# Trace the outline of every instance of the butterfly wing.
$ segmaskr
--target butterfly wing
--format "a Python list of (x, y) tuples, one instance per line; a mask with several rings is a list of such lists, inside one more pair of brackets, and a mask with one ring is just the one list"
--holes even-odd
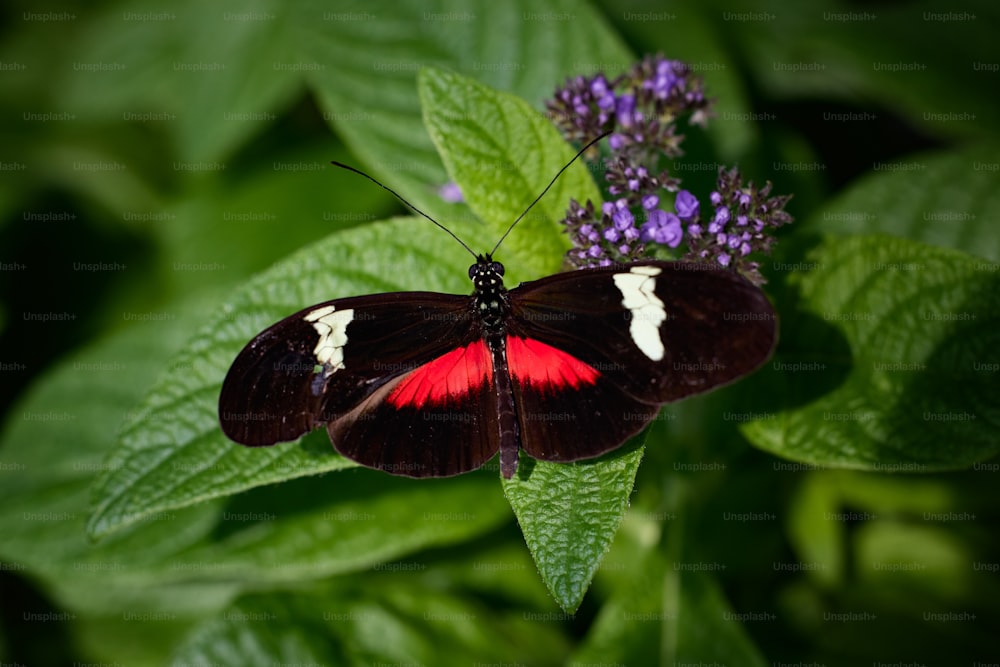
[[(398, 474), (418, 477), (454, 475), (479, 467), (499, 450), (502, 437), (514, 455), (518, 441), (529, 455), (543, 460), (568, 461), (593, 457), (615, 448), (655, 417), (661, 404), (720, 386), (754, 370), (769, 357), (777, 335), (774, 313), (762, 291), (732, 273), (676, 263), (647, 262), (615, 268), (579, 270), (524, 284), (508, 293), (503, 344), (487, 344), (475, 298), (433, 293), (395, 293), (335, 300), (300, 311), (264, 331), (244, 348), (228, 373), (220, 397), (220, 419), (224, 433), (237, 442), (256, 447), (294, 439), (325, 423), (336, 450), (363, 465)], [(500, 414), (516, 413), (517, 432), (500, 424)], [(511, 377), (510, 390), (500, 391), (505, 373)]]
[[(236, 358), (223, 384), (219, 406), (222, 431), (235, 442), (260, 447), (294, 439), (326, 423), (336, 450), (364, 465), (413, 476), (453, 474), (478, 467), (498, 450), (496, 429), (483, 428), (481, 412), (489, 412), (489, 378), (487, 370), (472, 363), (479, 348), (485, 348), (471, 297), (423, 292), (402, 292), (342, 299), (322, 303), (286, 317), (254, 338)], [(450, 382), (443, 391), (402, 381), (421, 369), (418, 379)], [(468, 364), (454, 363), (449, 371), (446, 367), (456, 347), (470, 350)], [(455, 409), (465, 413), (464, 421), (448, 414)], [(399, 387), (408, 388), (409, 394), (392, 394)]]
[[(517, 405), (522, 448), (530, 455), (543, 460), (568, 461), (596, 456), (620, 445), (629, 436), (641, 430), (658, 412), (660, 405), (721, 386), (755, 370), (768, 359), (776, 342), (776, 321), (772, 307), (761, 290), (734, 273), (681, 262), (642, 262), (627, 266), (580, 270), (556, 275), (522, 285), (510, 291), (511, 315), (508, 331), (508, 361)], [(559, 391), (559, 377), (577, 378), (573, 391)], [(536, 341), (544, 344), (535, 355), (528, 352)]]

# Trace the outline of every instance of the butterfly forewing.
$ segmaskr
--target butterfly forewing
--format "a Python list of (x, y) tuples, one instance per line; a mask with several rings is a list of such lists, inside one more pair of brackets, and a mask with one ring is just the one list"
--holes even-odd
[(223, 432), (237, 442), (254, 447), (295, 439), (318, 426), (343, 417), (383, 385), (425, 363), (479, 337), (470, 297), (426, 292), (404, 292), (341, 299), (318, 304), (287, 317), (255, 337), (238, 356), (225, 379), (220, 398), (220, 419)]
[(771, 305), (762, 291), (732, 272), (677, 262), (645, 262), (623, 267), (581, 270), (552, 276), (525, 284), (511, 291), (512, 333), (547, 341), (601, 372), (602, 376), (638, 401), (662, 404), (717, 387), (755, 370), (769, 357), (776, 340), (776, 320)]

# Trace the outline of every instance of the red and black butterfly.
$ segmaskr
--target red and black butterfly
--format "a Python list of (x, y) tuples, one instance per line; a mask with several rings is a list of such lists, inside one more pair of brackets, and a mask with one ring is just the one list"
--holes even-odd
[(504, 267), (489, 254), (479, 256), (468, 272), (474, 288), (471, 296), (424, 292), (401, 292), (337, 299), (312, 306), (281, 320), (250, 341), (233, 363), (224, 382), (219, 405), (222, 429), (229, 438), (247, 446), (264, 446), (295, 439), (324, 424), (336, 451), (365, 466), (412, 477), (451, 476), (478, 468), (499, 452), (501, 473), (508, 479), (516, 472), (519, 450), (539, 460), (567, 462), (594, 457), (617, 448), (654, 418), (663, 404), (723, 385), (755, 370), (769, 358), (776, 340), (776, 319), (764, 292), (734, 272), (693, 263), (652, 261), (560, 273), (507, 290), (503, 284)]

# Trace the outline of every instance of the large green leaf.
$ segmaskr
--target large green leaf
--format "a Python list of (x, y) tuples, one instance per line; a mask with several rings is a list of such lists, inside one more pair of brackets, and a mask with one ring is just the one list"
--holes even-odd
[(509, 520), (509, 512), (492, 475), (485, 471), (447, 480), (417, 480), (389, 477), (377, 471), (361, 470), (331, 475), (315, 476), (254, 490), (233, 499), (224, 509), (210, 541), (192, 547), (174, 557), (172, 567), (195, 580), (237, 580), (250, 587), (275, 582), (300, 582), (348, 572), (364, 571), (424, 548), (458, 543), (487, 532)]
[[(426, 124), (452, 179), (460, 186), (464, 199), (497, 240), (572, 158), (574, 153), (551, 123), (524, 101), (515, 96), (495, 91), (471, 79), (440, 70), (425, 69), (419, 80)], [(516, 255), (517, 261), (508, 266), (508, 275), (514, 280), (553, 272), (558, 268), (568, 244), (561, 227), (556, 223), (564, 216), (570, 199), (600, 201), (600, 194), (581, 159), (565, 171), (504, 242), (502, 255)], [(481, 252), (491, 250), (491, 244)]]
[[(618, 36), (588, 4), (565, 0), (552, 0), (542, 8), (528, 0), (468, 3), (461, 0), (433, 0), (425, 2), (395, 2), (391, 0), (351, 0), (332, 7), (320, 0), (313, 0), (300, 10), (301, 20), (308, 21), (308, 37), (302, 44), (305, 61), (331, 64), (308, 74), (310, 88), (315, 92), (327, 118), (354, 153), (362, 158), (376, 176), (403, 192), (421, 208), (439, 217), (457, 207), (442, 204), (434, 193), (446, 178), (424, 124), (415, 78), (422, 67), (446, 68), (496, 88), (515, 93), (541, 112), (543, 103), (566, 78), (588, 71), (626, 66), (634, 59)], [(464, 234), (468, 220), (454, 230)]]
[(859, 179), (843, 194), (805, 221), (801, 229), (825, 234), (850, 235), (879, 233), (894, 235), (959, 250), (996, 262), (1000, 261), (1000, 227), (995, 223), (1000, 217), (1000, 169), (996, 168), (1000, 144), (986, 143), (947, 152), (918, 155), (894, 163), (879, 165), (879, 170)]
[(159, 585), (169, 557), (195, 544), (212, 530), (219, 507), (207, 505), (182, 511), (148, 516), (103, 545), (94, 545), (85, 537), (86, 511), (91, 481), (108, 468), (104, 460), (122, 421), (135, 410), (135, 402), (187, 335), (187, 326), (197, 315), (173, 310), (174, 319), (138, 323), (80, 352), (41, 379), (11, 414), (0, 439), (0, 455), (4, 464), (0, 489), (0, 559), (17, 565), (12, 569), (38, 578), (60, 603), (72, 609), (118, 610), (126, 604), (131, 608), (149, 608), (166, 604), (178, 611), (222, 604), (236, 589), (231, 585), (203, 587), (194, 596), (179, 589), (169, 591)]
[(561, 607), (571, 613), (577, 610), (603, 557), (620, 525), (628, 504), (643, 451), (642, 446), (633, 446), (595, 460), (571, 464), (536, 462), (522, 458), (518, 472), (511, 480), (504, 480), (504, 488), (543, 580)]
[[(871, 115), (845, 121), (864, 124), (878, 119), (882, 108), (895, 112), (925, 133), (943, 137), (974, 137), (997, 133), (997, 124), (985, 121), (998, 115), (998, 98), (990, 92), (989, 78), (996, 75), (983, 65), (994, 61), (988, 38), (999, 17), (995, 3), (978, 2), (966, 8), (945, 11), (932, 0), (867, 8), (828, 0), (807, 5), (786, 0), (763, 7), (749, 4), (714, 3), (711, 9), (729, 17), (726, 34), (745, 55), (744, 64), (769, 92), (796, 98), (821, 97), (864, 105)], [(933, 54), (928, 52), (928, 44), (934, 44)], [(833, 117), (828, 122), (845, 122)]]
[[(298, 54), (302, 41), (293, 12), (276, 0), (224, 1), (208, 5), (190, 0), (185, 0), (166, 9), (153, 3), (130, 3), (126, 12), (116, 3), (109, 5), (105, 13), (92, 19), (76, 48), (86, 57), (77, 68), (60, 71), (61, 87), (68, 104), (90, 120), (124, 119), (130, 121), (164, 125), (173, 136), (184, 169), (205, 170), (225, 169), (223, 161), (235, 148), (270, 125), (303, 87), (303, 72), (310, 68)], [(92, 72), (81, 68), (95, 63), (105, 68)]]
[(783, 314), (783, 339), (775, 358), (762, 376), (761, 419), (745, 425), (745, 432), (760, 448), (802, 462), (891, 471), (931, 471), (966, 467), (1000, 452), (1000, 385), (995, 381), (1000, 362), (1000, 274), (989, 264), (961, 253), (888, 236), (828, 239), (812, 251), (791, 279), (795, 292), (778, 310)]
[(359, 666), (379, 664), (467, 665), (485, 661), (506, 664), (522, 663), (527, 653), (541, 664), (556, 664), (566, 652), (566, 643), (554, 624), (533, 622), (528, 613), (493, 609), (443, 593), (409, 576), (410, 580), (364, 587), (328, 587), (318, 592), (257, 595), (243, 598), (218, 617), (199, 626), (175, 653), (173, 665), (218, 664), (270, 667), (276, 664)]
[(609, 599), (596, 620), (591, 633), (575, 657), (575, 664), (653, 664), (666, 665), (691, 664), (715, 664), (759, 667), (768, 664), (748, 636), (744, 623), (773, 619), (771, 614), (734, 612), (711, 573), (699, 569), (713, 564), (695, 563), (669, 563), (660, 553), (648, 552), (633, 566), (635, 576)]

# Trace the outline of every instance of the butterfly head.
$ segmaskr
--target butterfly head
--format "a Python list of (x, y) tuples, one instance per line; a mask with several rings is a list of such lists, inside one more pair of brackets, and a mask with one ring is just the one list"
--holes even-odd
[(493, 260), (491, 255), (481, 255), (477, 257), (477, 262), (469, 267), (469, 278), (473, 281), (476, 286), (477, 290), (489, 289), (497, 285), (502, 285), (502, 279), (505, 270), (503, 264)]

